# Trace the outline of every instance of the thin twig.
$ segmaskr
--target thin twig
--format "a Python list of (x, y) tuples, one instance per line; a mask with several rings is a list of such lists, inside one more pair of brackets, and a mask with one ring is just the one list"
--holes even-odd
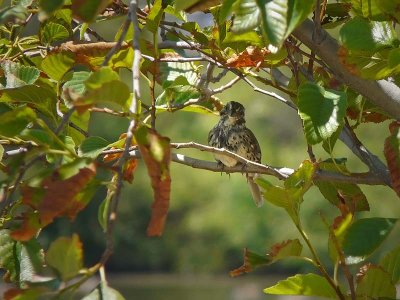
[[(195, 149), (211, 153), (222, 154), (236, 159), (242, 163), (230, 168), (213, 162), (198, 159), (179, 154), (172, 153), (172, 161), (198, 169), (208, 170), (214, 172), (239, 173), (256, 173), (270, 175), (282, 180), (286, 178), (295, 172), (293, 169), (284, 167), (274, 167), (257, 163), (246, 159), (228, 150), (216, 148), (193, 142), (189, 142), (185, 143), (171, 143), (171, 147), (177, 149)], [(371, 173), (353, 173), (349, 175), (322, 170), (317, 170), (314, 175), (313, 180), (316, 181), (328, 181), (348, 183), (374, 185), (383, 185), (385, 184), (382, 178)], [(129, 148), (131, 158), (141, 158), (140, 154), (137, 150), (136, 145)], [(122, 153), (124, 149), (112, 149), (101, 152), (103, 155), (108, 154)]]
[(221, 86), (218, 88), (212, 90), (212, 94), (214, 94), (221, 93), (227, 89), (231, 88), (232, 86), (240, 80), (242, 79), (238, 76), (236, 77), (232, 80), (226, 84), (222, 86)]
[(258, 87), (246, 77), (242, 77), (242, 78), (246, 83), (252, 87), (254, 91), (267, 95), (276, 99), (282, 102), (292, 108), (297, 110), (297, 107), (290, 101), (289, 101), (277, 94), (276, 93), (265, 90), (262, 89)]
[(107, 54), (104, 59), (102, 66), (107, 66), (112, 56), (120, 49), (129, 28), (131, 21), (131, 16), (132, 15), (128, 14), (123, 25), (122, 31), (120, 36), (117, 42)]
[[(117, 217), (117, 212), (122, 186), (124, 167), (126, 161), (129, 157), (129, 151), (133, 138), (133, 134), (138, 124), (138, 102), (140, 98), (140, 91), (139, 80), (140, 70), (141, 54), (139, 40), (140, 32), (137, 15), (136, 14), (138, 6), (136, 0), (131, 0), (129, 7), (129, 19), (133, 22), (134, 34), (132, 44), (134, 51), (134, 58), (132, 66), (132, 81), (134, 94), (132, 98), (132, 102), (130, 106), (130, 112), (132, 113), (132, 117), (126, 133), (125, 146), (121, 156), (117, 163), (117, 172), (115, 181), (115, 190), (107, 213), (108, 219), (106, 233), (106, 248), (102, 256), (100, 263), (104, 265), (111, 255), (113, 251), (113, 233)], [(124, 39), (125, 32), (120, 39)]]

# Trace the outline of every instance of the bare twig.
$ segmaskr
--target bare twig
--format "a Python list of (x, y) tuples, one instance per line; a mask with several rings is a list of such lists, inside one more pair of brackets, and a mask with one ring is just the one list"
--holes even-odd
[[(171, 147), (177, 149), (195, 149), (206, 152), (222, 154), (236, 159), (242, 163), (232, 167), (221, 166), (219, 163), (197, 159), (180, 154), (172, 153), (171, 157), (174, 162), (192, 167), (193, 168), (206, 170), (214, 172), (237, 173), (255, 173), (271, 175), (279, 179), (285, 179), (292, 174), (295, 170), (284, 167), (274, 167), (250, 161), (232, 152), (222, 149), (216, 148), (193, 142), (188, 142), (186, 143), (171, 143)], [(372, 185), (383, 185), (386, 183), (379, 177), (372, 173), (355, 173), (348, 175), (322, 170), (317, 170), (313, 179), (315, 181), (330, 181), (348, 183)], [(129, 148), (129, 152), (130, 157), (135, 158), (141, 158), (140, 153), (135, 145)], [(113, 149), (102, 152), (102, 155), (120, 153), (124, 151), (123, 149)]]
[[(140, 32), (137, 15), (137, 10), (138, 8), (136, 0), (131, 0), (129, 7), (129, 19), (133, 22), (134, 34), (132, 45), (134, 52), (134, 58), (132, 66), (132, 81), (134, 93), (130, 107), (130, 112), (133, 114), (126, 134), (125, 147), (117, 163), (117, 172), (115, 182), (115, 189), (107, 214), (108, 218), (106, 234), (106, 248), (100, 262), (103, 266), (113, 252), (113, 233), (117, 216), (117, 212), (122, 186), (124, 165), (129, 156), (129, 151), (133, 138), (134, 131), (138, 124), (138, 102), (140, 98), (140, 89), (139, 82), (140, 70), (141, 54), (139, 40)], [(124, 38), (125, 32), (120, 39)]]
[(212, 94), (214, 94), (221, 93), (227, 89), (231, 88), (231, 87), (241, 79), (238, 75), (237, 77), (236, 77), (226, 84), (222, 86), (221, 86), (218, 88), (212, 90)]
[(123, 26), (121, 34), (117, 42), (107, 54), (104, 59), (102, 66), (107, 66), (112, 56), (120, 49), (129, 28), (131, 21), (131, 16), (132, 15), (128, 14), (124, 23)]
[(246, 83), (252, 87), (254, 91), (267, 95), (276, 99), (292, 108), (297, 110), (297, 107), (290, 101), (289, 101), (277, 94), (276, 93), (265, 90), (262, 89), (258, 87), (246, 77), (242, 77), (242, 78)]

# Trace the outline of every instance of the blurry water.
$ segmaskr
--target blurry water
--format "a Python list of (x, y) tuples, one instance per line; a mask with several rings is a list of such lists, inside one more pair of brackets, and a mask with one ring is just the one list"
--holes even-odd
[(228, 275), (215, 277), (196, 275), (191, 276), (175, 275), (169, 275), (114, 275), (109, 278), (109, 285), (121, 292), (127, 300), (133, 299), (148, 300), (264, 300), (269, 299), (273, 300), (306, 299), (311, 299), (306, 297), (284, 297), (264, 294), (263, 289), (276, 283), (281, 278), (248, 277), (230, 278)]

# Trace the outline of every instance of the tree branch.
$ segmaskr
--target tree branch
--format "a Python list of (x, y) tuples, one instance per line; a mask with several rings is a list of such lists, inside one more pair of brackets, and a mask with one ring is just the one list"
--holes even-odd
[(324, 61), (337, 77), (354, 90), (368, 99), (376, 105), (381, 108), (389, 115), (398, 120), (400, 119), (400, 88), (392, 82), (385, 80), (380, 80), (376, 81), (368, 80), (352, 75), (340, 62), (338, 54), (339, 46), (338, 42), (324, 30), (320, 30), (322, 37), (320, 41), (314, 41), (312, 37), (314, 30), (314, 25), (312, 21), (306, 19), (293, 33), (293, 35), (313, 51)]

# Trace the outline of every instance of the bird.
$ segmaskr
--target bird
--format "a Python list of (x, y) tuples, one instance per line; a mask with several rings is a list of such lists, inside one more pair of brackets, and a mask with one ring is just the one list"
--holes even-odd
[[(247, 159), (254, 162), (261, 163), (261, 151), (259, 143), (252, 131), (246, 127), (245, 112), (245, 108), (241, 103), (234, 101), (229, 101), (220, 112), (220, 119), (216, 125), (210, 130), (208, 137), (208, 144), (212, 147), (219, 148), (223, 148)], [(257, 207), (261, 207), (264, 202), (259, 186), (254, 181), (255, 174), (248, 174), (246, 175), (253, 199)], [(222, 154), (214, 154), (216, 161), (228, 167), (235, 166), (240, 162), (236, 159)]]

